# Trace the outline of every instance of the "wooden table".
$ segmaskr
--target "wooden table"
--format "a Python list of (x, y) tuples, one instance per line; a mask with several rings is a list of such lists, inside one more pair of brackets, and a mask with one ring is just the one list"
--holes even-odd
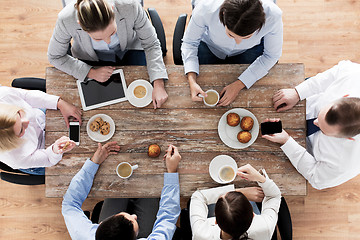
[[(242, 90), (231, 106), (211, 108), (207, 107), (201, 102), (191, 102), (188, 83), (181, 66), (167, 66), (169, 77), (166, 87), (169, 97), (161, 109), (152, 110), (152, 104), (145, 108), (136, 108), (125, 102), (89, 111), (83, 112), (83, 123), (81, 127), (81, 144), (69, 153), (64, 154), (63, 159), (55, 166), (46, 169), (46, 197), (62, 197), (66, 191), (72, 178), (81, 168), (86, 159), (92, 156), (97, 147), (97, 143), (91, 140), (86, 133), (86, 125), (90, 117), (99, 113), (104, 113), (112, 117), (116, 125), (116, 132), (110, 141), (118, 141), (122, 148), (118, 155), (109, 157), (100, 167), (94, 181), (89, 197), (153, 197), (160, 196), (163, 185), (163, 174), (166, 170), (162, 157), (152, 159), (147, 156), (147, 146), (153, 143), (157, 143), (161, 147), (163, 155), (169, 143), (178, 146), (182, 157), (179, 167), (181, 196), (190, 196), (198, 188), (207, 188), (219, 186), (209, 175), (209, 163), (216, 155), (227, 154), (234, 158), (239, 166), (249, 163), (258, 169), (265, 168), (268, 174), (277, 184), (284, 195), (306, 195), (306, 181), (296, 170), (276, 143), (272, 143), (260, 137), (248, 148), (240, 150), (232, 149), (226, 146), (220, 139), (217, 132), (218, 121), (225, 112), (232, 108), (238, 107), (247, 109), (253, 113), (261, 123), (267, 117), (280, 117), (283, 121), (283, 126), (301, 145), (305, 146), (305, 101), (300, 102), (296, 107), (284, 113), (276, 113), (273, 108), (271, 98), (276, 90), (295, 86), (304, 80), (304, 64), (278, 64), (271, 69), (267, 76), (259, 81), (248, 90)], [(247, 68), (247, 65), (204, 65), (199, 67), (201, 72), (197, 82), (206, 90), (212, 88), (220, 92), (222, 88), (237, 79), (238, 75)], [(75, 79), (68, 75), (54, 68), (47, 68), (46, 73), (47, 93), (61, 96), (64, 100), (73, 103), (77, 106), (81, 106)], [(47, 146), (63, 135), (69, 135), (60, 111), (47, 110), (46, 119), (46, 142)], [(136, 79), (148, 79), (146, 68), (139, 66), (125, 66), (123, 70), (128, 85)], [(116, 175), (115, 168), (122, 161), (140, 165), (129, 180), (122, 180)], [(238, 187), (252, 185), (248, 182), (237, 177), (234, 184)]]

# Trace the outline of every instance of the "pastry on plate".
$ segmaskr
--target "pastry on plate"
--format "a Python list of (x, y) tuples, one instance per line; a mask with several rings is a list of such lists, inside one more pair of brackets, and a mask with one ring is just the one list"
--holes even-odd
[(104, 121), (104, 122), (100, 129), (100, 133), (103, 135), (105, 135), (109, 134), (110, 130), (110, 124), (108, 122)]
[(238, 133), (237, 137), (238, 141), (242, 143), (246, 143), (250, 141), (252, 136), (251, 137), (251, 133), (247, 131), (242, 131)]
[(240, 116), (238, 114), (234, 113), (229, 113), (227, 116), (227, 124), (231, 126), (237, 126), (240, 122)]
[(97, 132), (99, 130), (100, 126), (98, 122), (94, 120), (94, 121), (90, 123), (90, 130), (94, 132)]
[(241, 121), (240, 126), (243, 130), (248, 131), (249, 131), (253, 128), (254, 122), (254, 120), (250, 117), (248, 116), (246, 116), (242, 118)]
[(94, 121), (98, 122), (98, 123), (100, 127), (104, 124), (104, 120), (100, 117), (97, 117)]
[(156, 144), (151, 144), (148, 148), (148, 156), (151, 157), (155, 158), (159, 156), (161, 152), (161, 151), (160, 147)]

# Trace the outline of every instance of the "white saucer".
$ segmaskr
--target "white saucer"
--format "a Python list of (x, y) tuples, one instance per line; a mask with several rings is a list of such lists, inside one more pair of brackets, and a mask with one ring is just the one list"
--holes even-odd
[[(97, 115), (92, 116), (89, 120), (86, 128), (88, 136), (93, 140), (97, 142), (104, 142), (108, 140), (112, 137), (115, 132), (115, 124), (112, 118), (109, 116), (105, 114), (95, 114)], [(105, 135), (103, 135), (99, 132), (101, 131), (94, 132), (90, 130), (90, 123), (94, 121), (96, 117), (101, 117), (102, 119), (110, 124), (110, 130), (109, 134)]]
[(217, 155), (210, 163), (209, 168), (209, 172), (212, 179), (218, 183), (222, 184), (226, 184), (231, 182), (233, 181), (222, 181), (219, 177), (218, 175), (220, 168), (226, 165), (233, 167), (233, 168), (237, 170), (235, 171), (236, 173), (238, 168), (234, 159), (231, 157), (227, 155)]
[[(140, 79), (134, 81), (128, 86), (127, 95), (128, 100), (130, 103), (132, 105), (140, 108), (145, 107), (151, 103), (152, 101), (152, 96), (153, 86), (149, 83), (151, 82), (144, 80)], [(134, 96), (134, 90), (138, 85), (142, 85), (146, 88), (147, 92), (146, 96), (142, 98), (138, 98)]]
[[(219, 136), (223, 143), (229, 147), (236, 149), (242, 149), (248, 147), (252, 144), (254, 143), (257, 138), (259, 131), (259, 124), (257, 119), (254, 114), (247, 110), (242, 108), (235, 108), (230, 110), (223, 114), (219, 121), (218, 126), (218, 132)], [(241, 125), (240, 124), (234, 127), (228, 125), (227, 122), (227, 115), (230, 113), (237, 113), (240, 117), (241, 121), (242, 117), (249, 116), (254, 120), (254, 124), (252, 129), (248, 132), (250, 132), (252, 137), (250, 141), (247, 143), (240, 143), (237, 139), (237, 134), (242, 130), (239, 125)]]

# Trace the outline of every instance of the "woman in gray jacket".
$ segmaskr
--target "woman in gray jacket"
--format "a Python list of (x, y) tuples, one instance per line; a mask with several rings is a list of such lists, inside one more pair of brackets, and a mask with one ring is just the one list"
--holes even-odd
[[(53, 35), (50, 41), (48, 51), (48, 56), (50, 63), (60, 70), (75, 77), (76, 79), (83, 80), (90, 78), (100, 82), (104, 82), (108, 80), (115, 68), (111, 66), (128, 65), (147, 65), (150, 81), (154, 86), (152, 99), (153, 99), (154, 108), (160, 107), (166, 101), (168, 96), (164, 87), (164, 79), (168, 78), (164, 63), (162, 57), (161, 47), (154, 28), (149, 20), (140, 3), (136, 0), (102, 0), (77, 0), (75, 5), (69, 4), (59, 13), (58, 18)], [(71, 56), (66, 52), (72, 39)]]

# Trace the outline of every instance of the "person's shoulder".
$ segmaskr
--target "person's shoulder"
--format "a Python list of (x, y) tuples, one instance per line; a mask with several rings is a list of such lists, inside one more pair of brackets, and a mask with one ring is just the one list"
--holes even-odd
[(264, 9), (264, 13), (265, 13), (267, 19), (271, 19), (278, 20), (282, 18), (282, 10), (271, 0), (262, 0), (262, 5)]
[(134, 8), (134, 6), (138, 6), (139, 5), (139, 1), (137, 0), (114, 0), (113, 3), (115, 7), (118, 11), (127, 11), (127, 8)]
[(74, 19), (74, 17), (76, 21), (76, 12), (75, 5), (74, 7), (75, 2), (72, 2), (67, 5), (59, 12), (58, 17), (58, 18), (63, 20), (68, 19)]
[(340, 67), (345, 68), (353, 68), (359, 70), (360, 70), (360, 64), (353, 62), (349, 60), (341, 60), (343, 61), (339, 61), (337, 65)]
[(217, 15), (220, 8), (224, 1), (225, 0), (198, 0), (194, 2), (195, 6), (192, 15), (194, 15), (209, 16), (214, 14), (216, 13)]

